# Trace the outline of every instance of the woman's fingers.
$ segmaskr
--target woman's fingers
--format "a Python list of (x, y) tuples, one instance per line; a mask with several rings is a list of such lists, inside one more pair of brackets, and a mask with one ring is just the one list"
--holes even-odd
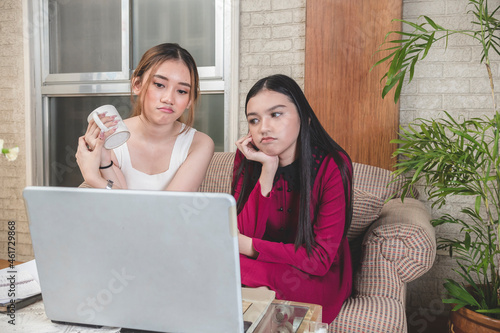
[(237, 142), (240, 141), (242, 141), (248, 138), (251, 138), (251, 134), (249, 133), (248, 133), (242, 137), (241, 138), (237, 140)]
[(252, 139), (251, 134), (248, 134), (238, 140), (236, 142), (237, 147), (241, 150), (244, 150), (252, 141)]
[[(120, 121), (116, 120), (117, 115), (109, 116), (99, 115), (99, 117), (103, 125), (108, 129), (109, 129), (117, 124)], [(89, 123), (89, 127), (90, 126), (93, 128), (98, 128), (104, 131), (106, 130), (101, 128), (96, 123), (93, 118)]]
[[(118, 120), (116, 120), (117, 116), (118, 115), (107, 116), (106, 113), (102, 113), (104, 114), (99, 114), (98, 116), (103, 125), (108, 129), (114, 126), (118, 123)], [(96, 123), (94, 119), (92, 118), (89, 122), (89, 128), (90, 126), (95, 127), (93, 126), (100, 128)]]
[(80, 136), (78, 140), (78, 142), (77, 153), (83, 151), (87, 151), (89, 150), (85, 140), (84, 136)]
[(243, 140), (238, 144), (237, 143), (238, 148), (245, 149), (247, 148), (249, 143), (251, 142), (251, 138), (247, 138)]
[(99, 114), (100, 121), (109, 129), (105, 132), (95, 123), (94, 119), (90, 120), (87, 130), (85, 134), (85, 140), (90, 150), (94, 150), (96, 147), (98, 138), (104, 133), (103, 140), (104, 140), (111, 135), (116, 132), (116, 125), (118, 124), (118, 120), (116, 120), (117, 115), (110, 116), (106, 116), (103, 114)]
[(265, 154), (256, 149), (254, 145), (252, 143), (252, 138), (246, 138), (241, 142), (237, 145), (239, 150), (244, 154), (247, 159), (256, 161), (260, 162), (263, 158), (259, 155)]
[(101, 160), (101, 155), (103, 140), (99, 139), (96, 142), (95, 149), (92, 150), (88, 148), (88, 142), (85, 141), (85, 137), (83, 136), (79, 138), (77, 151), (75, 155), (77, 163), (83, 176), (86, 181), (95, 178), (99, 176), (99, 168)]
[(256, 147), (250, 134), (249, 134), (237, 140), (236, 144), (238, 148), (248, 160), (252, 160), (258, 162), (262, 164), (271, 163), (275, 163), (279, 156), (274, 156), (268, 155)]
[(84, 139), (86, 143), (90, 150), (94, 149), (95, 145), (95, 141), (97, 137), (99, 134), (100, 130), (96, 123), (95, 123), (93, 119), (89, 122), (86, 132), (84, 135)]
[(118, 116), (114, 115), (110, 117), (106, 117), (102, 119), (101, 119), (104, 124), (107, 128), (110, 128), (114, 126), (120, 122), (115, 118)]
[(105, 140), (104, 132), (101, 131), (97, 140), (96, 139), (96, 144), (95, 149), (98, 150), (103, 147)]
[(106, 132), (101, 132), (103, 135), (103, 140), (105, 140), (110, 136), (116, 132), (117, 128), (115, 127), (112, 128)]
[(101, 131), (101, 130), (98, 126), (94, 124), (95, 125), (91, 128), (91, 132), (89, 133), (91, 138), (96, 139), (99, 135)]
[(99, 135), (101, 130), (95, 125), (89, 128), (89, 129), (85, 135), (84, 134), (85, 141), (90, 150), (94, 150), (94, 149), (96, 145), (97, 139)]

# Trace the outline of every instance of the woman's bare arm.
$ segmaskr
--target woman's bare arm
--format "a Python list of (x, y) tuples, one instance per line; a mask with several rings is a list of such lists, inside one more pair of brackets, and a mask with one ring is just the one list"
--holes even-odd
[(165, 190), (173, 191), (197, 192), (204, 178), (214, 152), (214, 141), (207, 135), (200, 132), (196, 132), (186, 159), (178, 170), (176, 174)]

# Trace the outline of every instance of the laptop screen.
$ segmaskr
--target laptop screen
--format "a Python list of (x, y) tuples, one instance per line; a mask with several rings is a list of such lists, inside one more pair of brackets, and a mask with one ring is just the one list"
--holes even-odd
[(26, 202), (35, 257), (37, 263), (46, 313), (50, 320), (84, 324), (123, 327), (155, 331), (211, 332), (243, 332), (243, 323), (235, 201), (229, 194), (68, 188), (54, 187), (27, 187), (23, 194)]

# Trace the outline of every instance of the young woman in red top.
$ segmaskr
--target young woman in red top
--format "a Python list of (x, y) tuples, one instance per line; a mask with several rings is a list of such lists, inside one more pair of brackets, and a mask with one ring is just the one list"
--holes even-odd
[(249, 287), (266, 287), (275, 291), (277, 298), (323, 305), (323, 321), (329, 323), (337, 316), (344, 301), (351, 294), (352, 280), (352, 271), (349, 247), (346, 235), (352, 216), (352, 164), (348, 155), (327, 133), (318, 120), (300, 88), (294, 80), (284, 75), (274, 75), (258, 81), (247, 94), (245, 111), (250, 133), (236, 142), (238, 149), (235, 160), (233, 184), (233, 193), (237, 201), (241, 274), (242, 284)]

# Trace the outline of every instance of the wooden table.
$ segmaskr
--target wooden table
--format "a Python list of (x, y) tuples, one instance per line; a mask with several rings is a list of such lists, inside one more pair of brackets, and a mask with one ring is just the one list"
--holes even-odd
[[(0, 269), (2, 269), (6, 268), (10, 266), (10, 262), (8, 260), (0, 259)], [(14, 265), (18, 265), (24, 262), (14, 261)]]

